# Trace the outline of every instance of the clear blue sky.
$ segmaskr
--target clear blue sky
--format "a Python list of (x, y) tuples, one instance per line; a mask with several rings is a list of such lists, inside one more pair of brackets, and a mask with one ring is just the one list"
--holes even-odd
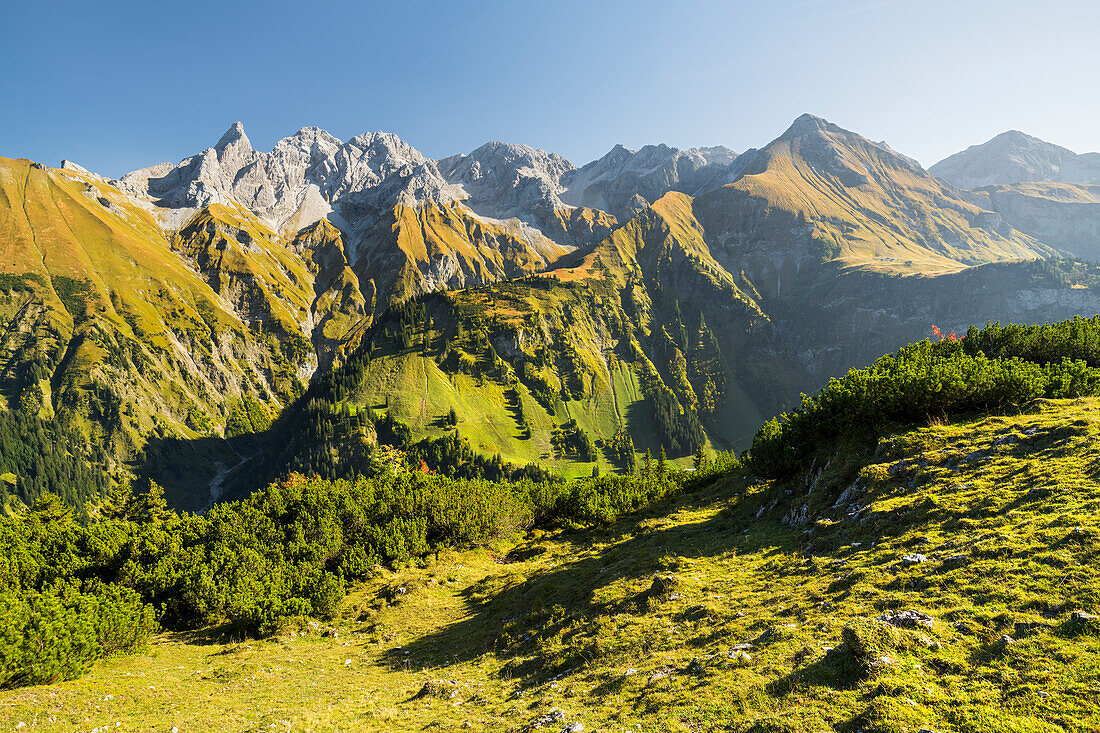
[(1086, 1), (795, 0), (779, 2), (544, 0), (344, 2), (207, 2), (88, 2), (1, 0), (0, 155), (31, 158), (54, 166), (67, 157), (108, 176), (189, 155), (213, 144), (233, 120), (242, 120), (255, 147), (265, 149), (305, 124), (321, 126), (343, 139), (371, 129), (393, 131), (432, 158), (467, 151), (492, 138), (558, 151), (578, 165), (605, 153), (613, 144), (727, 145), (738, 151), (768, 143), (802, 112), (812, 112), (911, 155), (926, 165), (1007, 129), (1019, 129), (1082, 152), (1100, 150), (1100, 3)]

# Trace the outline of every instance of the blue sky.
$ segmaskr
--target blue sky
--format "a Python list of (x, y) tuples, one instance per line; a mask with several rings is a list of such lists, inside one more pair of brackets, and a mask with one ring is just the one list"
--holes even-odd
[(785, 2), (650, 1), (370, 2), (88, 2), (0, 0), (2, 77), (0, 81), (0, 156), (31, 158), (55, 166), (65, 157), (110, 176), (164, 160), (174, 161), (212, 145), (234, 120), (241, 120), (255, 147), (265, 149), (305, 125), (320, 125), (342, 139), (370, 130), (393, 131), (432, 158), (467, 151), (490, 139), (524, 143), (561, 153), (578, 165), (604, 154), (615, 142), (634, 147), (657, 141), (682, 147), (723, 144), (741, 151), (776, 138), (798, 114), (809, 111), (911, 155), (926, 165), (1007, 129), (1019, 129), (1082, 152), (1100, 149), (1100, 2), (801, 0)]

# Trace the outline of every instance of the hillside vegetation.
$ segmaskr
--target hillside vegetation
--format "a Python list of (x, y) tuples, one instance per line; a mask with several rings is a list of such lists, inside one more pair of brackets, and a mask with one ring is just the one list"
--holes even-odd
[(826, 470), (783, 482), (758, 482), (738, 471), (708, 488), (668, 500), (602, 528), (530, 533), (470, 550), (444, 550), (356, 585), (323, 625), (293, 625), (267, 640), (244, 640), (226, 630), (157, 636), (146, 651), (100, 663), (80, 681), (4, 693), (3, 722), (11, 726), (34, 719), (42, 730), (88, 730), (117, 721), (132, 731), (191, 726), (205, 730), (418, 730), (426, 727), (522, 730), (539, 721), (562, 726), (577, 721), (594, 730), (642, 726), (652, 730), (780, 730), (974, 731), (1095, 729), (1100, 629), (1097, 625), (1097, 514), (1099, 499), (1093, 469), (1100, 403), (1090, 399), (1038, 403), (1016, 416), (965, 419), (893, 433), (872, 452), (839, 454)]
[(636, 726), (660, 730), (1039, 731), (1096, 729), (1100, 660), (1099, 487), (1095, 469), (1100, 413), (1097, 385), (1100, 319), (1047, 326), (975, 329), (963, 340), (916, 344), (834, 382), (793, 414), (762, 428), (746, 465), (724, 456), (689, 477), (662, 460), (642, 463), (639, 477), (605, 477), (569, 483), (457, 481), (394, 468), (357, 482), (292, 479), (197, 517), (166, 511), (156, 489), (114, 496), (99, 521), (83, 528), (48, 495), (27, 513), (0, 521), (10, 594), (3, 599), (10, 636), (0, 651), (6, 685), (48, 682), (79, 674), (97, 656), (110, 656), (78, 681), (6, 692), (0, 719), (55, 731), (119, 724), (137, 731), (192, 726), (206, 730), (277, 729), (525, 729), (582, 722), (588, 730)]
[[(118, 459), (129, 459), (151, 439), (173, 434), (190, 438), (223, 432), (230, 408), (249, 398), (277, 408), (293, 399), (302, 388), (300, 379), (317, 359), (298, 326), (301, 290), (290, 293), (282, 280), (271, 283), (288, 297), (285, 303), (245, 264), (252, 255), (232, 256), (253, 241), (245, 230), (229, 230), (213, 220), (194, 223), (224, 264), (213, 290), (175, 250), (151, 213), (96, 176), (48, 168), (23, 160), (0, 159), (0, 320), (0, 394), (6, 407), (48, 419), (56, 415), (66, 426)], [(186, 235), (193, 244), (200, 235), (196, 231)], [(302, 272), (289, 269), (289, 277), (300, 277)]]

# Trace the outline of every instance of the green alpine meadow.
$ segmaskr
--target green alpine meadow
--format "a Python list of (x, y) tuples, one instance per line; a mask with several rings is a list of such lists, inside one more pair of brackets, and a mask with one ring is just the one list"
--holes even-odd
[(198, 0), (151, 4), (122, 0), (98, 4), (0, 3), (0, 583), (0, 733), (1100, 733), (1100, 166), (1097, 80), (1100, 9), (1078, 2), (901, 3), (854, 0), (500, 3)]

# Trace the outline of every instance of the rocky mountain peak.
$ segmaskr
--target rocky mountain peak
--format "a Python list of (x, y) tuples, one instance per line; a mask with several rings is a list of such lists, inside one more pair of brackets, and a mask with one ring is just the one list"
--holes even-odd
[(1051, 145), (1040, 139), (1018, 130), (1009, 130), (995, 136), (989, 143), (996, 144), (1027, 145)]
[(803, 136), (827, 129), (836, 126), (824, 119), (808, 113), (804, 113), (795, 119), (781, 138)]
[(927, 175), (917, 161), (898, 153), (884, 143), (878, 143), (814, 115), (804, 114), (797, 118), (785, 132), (762, 151), (764, 155), (756, 157), (749, 172), (754, 172), (758, 166), (767, 166), (770, 154), (780, 149), (788, 149), (792, 155), (802, 158), (811, 165), (838, 178), (844, 185), (850, 187), (863, 185), (872, 177), (881, 177), (889, 168), (923, 176)]
[(557, 195), (563, 190), (561, 179), (565, 173), (574, 170), (574, 166), (562, 156), (529, 146), (492, 141), (479, 147), (467, 155), (452, 156), (438, 161), (439, 170), (449, 183), (461, 188), (466, 204), (483, 215), (498, 218), (536, 219), (545, 212), (566, 208)]
[(62, 159), (60, 169), (74, 172), (88, 176), (93, 176), (97, 178), (103, 178), (97, 175), (80, 165), (72, 161), (66, 159)]
[(219, 155), (229, 148), (235, 146), (242, 149), (252, 150), (251, 144), (244, 130), (243, 123), (236, 120), (222, 136), (213, 148)]
[(318, 147), (335, 149), (342, 145), (342, 141), (321, 128), (313, 126), (301, 127), (294, 135), (280, 140), (276, 147), (281, 145), (292, 146), (302, 149), (312, 149)]
[(719, 145), (718, 146), (700, 147), (695, 149), (705, 158), (708, 163), (720, 165), (729, 165), (738, 157), (738, 153), (727, 147)]
[(671, 191), (696, 195), (724, 184), (737, 157), (732, 150), (720, 146), (711, 148), (682, 150), (662, 143), (647, 145), (635, 151), (618, 144), (602, 157), (578, 169), (565, 173), (561, 180), (566, 191), (560, 196), (565, 203), (609, 211), (623, 221), (636, 213), (639, 200), (655, 201)]
[(961, 188), (968, 188), (1045, 181), (1082, 184), (1100, 184), (1100, 154), (1094, 153), (1080, 154), (1016, 130), (1010, 130), (997, 135), (985, 143), (972, 146), (933, 165), (929, 170), (935, 175)]

